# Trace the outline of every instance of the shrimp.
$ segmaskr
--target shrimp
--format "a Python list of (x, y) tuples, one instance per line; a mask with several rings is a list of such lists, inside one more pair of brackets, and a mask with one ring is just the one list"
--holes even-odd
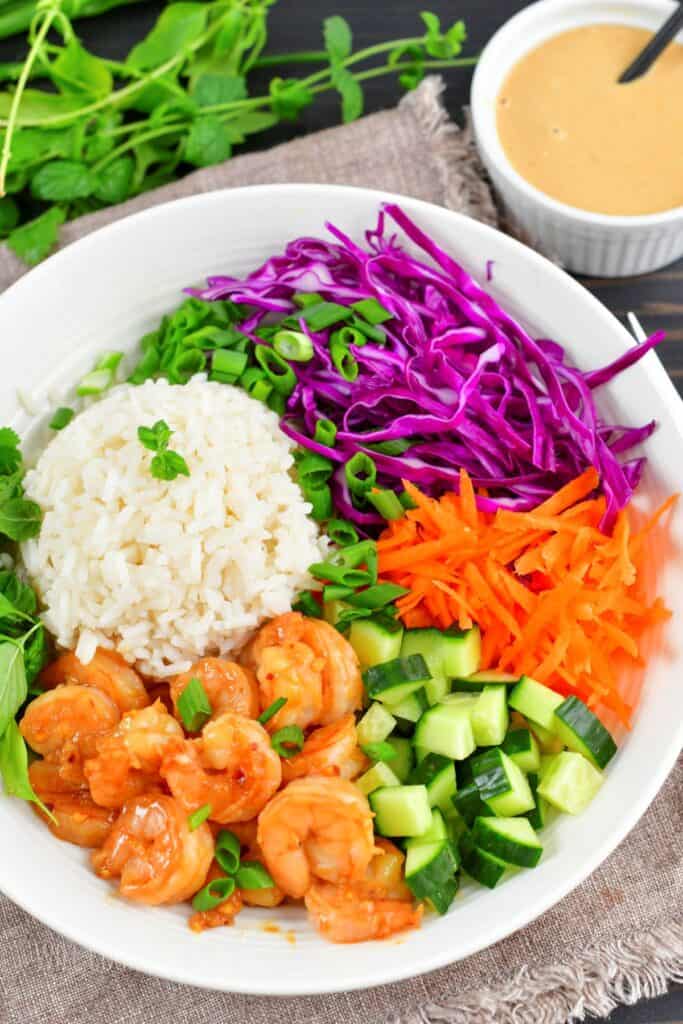
[(114, 651), (98, 648), (92, 660), (84, 665), (73, 652), (67, 652), (43, 670), (40, 676), (40, 684), (47, 690), (63, 684), (77, 685), (95, 687), (108, 695), (122, 712), (142, 708), (151, 702), (140, 676)]
[(207, 804), (211, 806), (210, 819), (225, 824), (249, 820), (260, 812), (280, 786), (282, 773), (280, 758), (271, 746), (270, 739), (264, 728), (256, 721), (232, 712), (225, 712), (205, 725), (200, 738), (185, 741), (179, 749), (171, 752), (163, 761), (161, 773), (172, 793), (189, 812)]
[(422, 916), (422, 906), (414, 907), (412, 903), (393, 899), (369, 898), (351, 886), (338, 887), (327, 883), (315, 883), (304, 896), (305, 905), (317, 930), (328, 940), (339, 943), (350, 943), (381, 939), (405, 930), (418, 927)]
[(136, 902), (151, 905), (177, 903), (188, 899), (203, 886), (215, 852), (213, 838), (207, 823), (202, 823), (192, 832), (189, 827), (186, 808), (174, 798), (158, 792), (151, 792), (135, 798), (124, 806), (103, 846), (92, 854), (92, 865), (99, 877), (106, 879), (120, 879), (120, 894)]
[(120, 714), (116, 705), (106, 694), (95, 688), (66, 684), (41, 694), (29, 704), (20, 723), (20, 731), (31, 749), (58, 764), (63, 781), (72, 783), (77, 788), (83, 784), (83, 759), (91, 753), (95, 737), (114, 728), (120, 720)]
[(296, 612), (290, 612), (276, 618), (262, 628), (243, 653), (243, 662), (255, 671), (260, 690), (261, 708), (265, 711), (277, 698), (285, 697), (288, 703), (268, 722), (269, 731), (274, 731), (286, 725), (295, 724), (304, 729), (314, 725), (328, 725), (362, 706), (363, 691), (359, 662), (352, 647), (332, 626), (320, 619), (307, 618)]
[(349, 883), (362, 879), (375, 851), (371, 812), (367, 800), (351, 782), (339, 778), (309, 777), (295, 780), (273, 798), (259, 816), (257, 838), (265, 859), (266, 866), (278, 887), (293, 898), (302, 898), (316, 879), (338, 884)]
[[(195, 912), (190, 918), (189, 926), (192, 931), (199, 932), (216, 927), (232, 925), (236, 916), (242, 910), (243, 902), (240, 891), (235, 889), (231, 895), (223, 902), (211, 910)], [(214, 861), (206, 878), (206, 884), (216, 879), (224, 877), (224, 873), (218, 864)]]
[(283, 781), (289, 782), (296, 778), (311, 775), (328, 775), (351, 779), (356, 777), (369, 763), (358, 746), (354, 715), (348, 714), (333, 724), (320, 727), (311, 732), (299, 753), (283, 761)]
[[(265, 865), (263, 853), (257, 841), (257, 823), (255, 819), (248, 822), (231, 824), (230, 829), (238, 838), (242, 847), (241, 863), (245, 864), (255, 862)], [(256, 889), (240, 889), (240, 895), (244, 903), (248, 905), (267, 908), (272, 908), (283, 902), (285, 895), (276, 885), (271, 887)]]
[(132, 798), (161, 783), (159, 771), (165, 755), (183, 743), (184, 735), (179, 724), (167, 711), (158, 699), (154, 704), (138, 710), (127, 712), (113, 731), (95, 740), (96, 755), (84, 761), (84, 775), (88, 782), (93, 800), (102, 807), (117, 808)]
[(84, 847), (91, 848), (101, 846), (110, 831), (116, 816), (115, 812), (96, 806), (85, 789), (75, 789), (62, 779), (58, 766), (46, 761), (35, 761), (29, 768), (29, 778), (35, 793), (51, 811), (52, 819), (48, 818), (40, 808), (34, 804), (34, 808), (40, 817), (44, 819), (53, 835), (57, 838)]
[(221, 658), (205, 657), (193, 665), (189, 671), (172, 679), (170, 683), (170, 693), (175, 710), (176, 717), (178, 717), (178, 699), (192, 678), (197, 678), (201, 682), (208, 697), (214, 717), (226, 711), (232, 711), (249, 718), (256, 718), (260, 710), (258, 685), (252, 672), (235, 663)]

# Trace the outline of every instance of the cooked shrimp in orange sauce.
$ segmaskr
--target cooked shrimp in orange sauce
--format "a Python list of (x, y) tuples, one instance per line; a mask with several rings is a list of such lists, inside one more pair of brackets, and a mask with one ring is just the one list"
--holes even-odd
[(269, 735), (258, 722), (232, 712), (226, 712), (207, 723), (198, 739), (185, 741), (179, 749), (171, 752), (163, 761), (161, 773), (173, 794), (189, 812), (207, 804), (211, 806), (210, 819), (224, 824), (250, 820), (260, 812), (280, 786), (282, 773), (280, 758), (271, 746)]
[(193, 665), (189, 671), (172, 679), (170, 683), (170, 695), (178, 718), (177, 708), (178, 700), (191, 679), (196, 678), (201, 682), (209, 700), (214, 717), (226, 711), (232, 711), (249, 718), (256, 718), (260, 711), (258, 685), (252, 672), (234, 662), (214, 657), (204, 657)]
[(370, 763), (358, 746), (354, 716), (350, 713), (332, 724), (315, 729), (308, 736), (301, 751), (293, 757), (283, 760), (283, 781), (288, 782), (300, 777), (314, 775), (326, 775), (352, 779), (362, 772)]
[(151, 702), (141, 678), (119, 654), (99, 647), (92, 660), (84, 665), (73, 652), (67, 652), (59, 657), (40, 673), (40, 684), (47, 690), (63, 684), (77, 685), (95, 687), (108, 695), (122, 712), (144, 707)]
[(204, 822), (191, 832), (186, 808), (172, 797), (155, 791), (136, 798), (124, 806), (102, 848), (93, 853), (92, 862), (95, 872), (104, 879), (120, 879), (120, 892), (124, 897), (144, 904), (155, 905), (181, 902), (193, 896), (203, 885), (213, 859), (214, 841), (208, 825)]
[(181, 726), (167, 711), (161, 701), (156, 701), (153, 705), (134, 711), (127, 712), (113, 731), (95, 740), (96, 754), (85, 761), (83, 769), (94, 801), (102, 807), (120, 807), (128, 800), (160, 784), (161, 780), (159, 773), (164, 757), (183, 743), (184, 735)]
[(289, 612), (278, 617), (260, 629), (243, 653), (242, 661), (255, 672), (259, 686), (262, 711), (279, 698), (286, 698), (287, 703), (268, 723), (269, 732), (293, 724), (305, 729), (311, 726), (332, 724), (345, 714), (358, 710), (362, 705), (363, 689), (358, 659), (352, 647), (338, 631), (321, 619), (307, 618), (297, 612)]
[(316, 879), (341, 884), (362, 880), (375, 851), (372, 816), (367, 800), (351, 782), (340, 778), (310, 777), (295, 780), (270, 801), (259, 817), (257, 839), (264, 856), (266, 865), (277, 886), (293, 898), (302, 898)]
[(57, 838), (83, 847), (94, 848), (101, 846), (110, 831), (116, 816), (115, 812), (97, 806), (91, 799), (87, 789), (74, 787), (63, 780), (58, 766), (45, 760), (33, 762), (29, 768), (29, 779), (36, 794), (49, 809), (54, 820), (47, 817), (37, 805), (33, 805), (34, 809), (46, 822), (50, 830)]

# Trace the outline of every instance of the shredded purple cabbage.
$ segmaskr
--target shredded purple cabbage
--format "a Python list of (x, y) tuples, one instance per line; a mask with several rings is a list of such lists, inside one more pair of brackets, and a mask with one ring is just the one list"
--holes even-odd
[[(645, 460), (639, 457), (621, 463), (617, 458), (648, 438), (655, 428), (654, 420), (639, 428), (603, 422), (591, 393), (641, 358), (665, 337), (661, 330), (602, 369), (583, 373), (570, 363), (562, 346), (550, 339), (534, 339), (458, 264), (394, 204), (383, 205), (376, 228), (366, 233), (367, 248), (360, 247), (335, 226), (326, 225), (334, 241), (299, 237), (244, 280), (221, 276), (209, 278), (206, 289), (188, 291), (205, 300), (226, 299), (253, 307), (254, 312), (243, 326), (256, 343), (264, 343), (251, 332), (276, 314), (291, 315), (297, 311), (291, 295), (309, 290), (343, 306), (372, 296), (394, 316), (383, 325), (386, 341), (351, 347), (360, 371), (351, 384), (336, 372), (328, 351), (329, 331), (310, 334), (315, 352), (311, 362), (291, 364), (299, 380), (282, 419), (282, 430), (303, 447), (329, 457), (336, 467), (330, 484), (338, 512), (370, 533), (383, 519), (369, 507), (359, 508), (348, 491), (343, 464), (356, 452), (365, 451), (376, 461), (379, 486), (399, 491), (405, 478), (432, 496), (457, 488), (459, 467), (466, 468), (476, 486), (489, 494), (478, 501), (483, 508), (531, 509), (591, 465), (598, 469), (607, 504), (606, 525), (629, 500), (639, 481)], [(432, 260), (429, 264), (408, 253), (386, 228), (389, 217)], [(312, 440), (317, 419), (330, 418), (339, 430), (333, 450)], [(369, 446), (396, 440), (410, 442), (410, 449), (396, 457)]]

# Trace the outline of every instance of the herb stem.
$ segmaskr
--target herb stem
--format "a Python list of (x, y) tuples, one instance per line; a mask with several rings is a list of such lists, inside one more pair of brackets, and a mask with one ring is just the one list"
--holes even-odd
[(256, 59), (252, 64), (252, 68), (267, 68), (284, 64), (305, 63), (327, 63), (328, 59), (328, 54), (323, 50), (319, 51), (303, 51), (280, 54), (272, 54), (263, 56)]

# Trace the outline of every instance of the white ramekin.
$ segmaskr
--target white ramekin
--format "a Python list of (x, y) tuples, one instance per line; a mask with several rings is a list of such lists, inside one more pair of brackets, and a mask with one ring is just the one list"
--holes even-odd
[[(479, 60), (473, 80), (471, 102), (474, 129), (479, 151), (514, 231), (532, 246), (572, 271), (597, 276), (620, 277), (652, 271), (673, 261), (683, 255), (683, 206), (659, 213), (635, 216), (612, 216), (585, 211), (555, 200), (527, 182), (511, 165), (502, 147), (496, 128), (496, 100), (503, 82), (510, 69), (523, 55), (546, 39), (561, 32), (587, 23), (606, 22), (629, 24), (652, 29), (658, 28), (676, 6), (675, 0), (540, 0), (519, 13), (502, 26), (486, 46)], [(659, 169), (653, 164), (652, 173), (657, 174)], [(676, 40), (683, 42), (683, 31)]]

